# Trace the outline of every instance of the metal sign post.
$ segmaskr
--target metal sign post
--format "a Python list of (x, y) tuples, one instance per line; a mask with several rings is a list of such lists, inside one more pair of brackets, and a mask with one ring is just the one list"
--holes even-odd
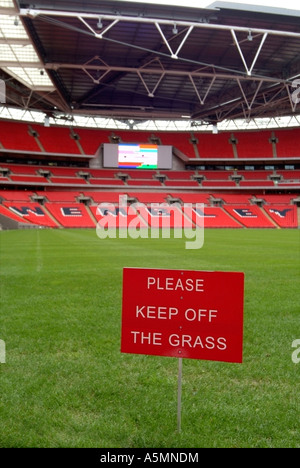
[(177, 404), (177, 430), (180, 434), (181, 430), (181, 403), (182, 383), (182, 358), (179, 358), (178, 361), (178, 385)]
[(238, 272), (225, 272), (182, 270), (131, 268), (123, 268), (123, 277), (122, 322), (121, 333), (121, 352), (126, 353), (141, 354), (174, 357), (178, 359), (177, 422), (177, 430), (181, 430), (182, 358), (229, 362), (242, 362), (243, 340), (243, 310), (244, 288), (244, 273)]

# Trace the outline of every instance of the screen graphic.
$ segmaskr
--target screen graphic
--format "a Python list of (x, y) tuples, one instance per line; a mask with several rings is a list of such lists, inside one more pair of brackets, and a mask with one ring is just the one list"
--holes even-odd
[(158, 146), (151, 144), (118, 144), (118, 168), (137, 169), (156, 169), (158, 166)]

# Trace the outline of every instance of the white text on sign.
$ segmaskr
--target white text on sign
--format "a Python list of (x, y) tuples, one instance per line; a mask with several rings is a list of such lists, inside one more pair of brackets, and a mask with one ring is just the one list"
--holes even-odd
[(194, 279), (190, 278), (185, 279), (169, 277), (162, 279), (159, 277), (147, 277), (147, 290), (151, 289), (171, 291), (176, 291), (178, 290), (192, 292), (204, 292), (204, 280), (199, 278)]

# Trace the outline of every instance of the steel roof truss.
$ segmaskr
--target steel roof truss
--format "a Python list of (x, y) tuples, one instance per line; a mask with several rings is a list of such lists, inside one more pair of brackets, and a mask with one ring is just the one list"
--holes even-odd
[(267, 31), (266, 33), (265, 31), (263, 35), (257, 51), (250, 67), (249, 69), (245, 58), (236, 35), (234, 29), (231, 29), (231, 33), (240, 55), (244, 65), (247, 75), (251, 76), (252, 71), (258, 58), (264, 43), (268, 35)]
[(190, 25), (185, 35), (175, 53), (173, 51), (170, 45), (170, 43), (165, 36), (159, 24), (156, 20), (155, 25), (164, 41), (167, 47), (170, 52), (171, 56), (171, 58), (176, 59), (178, 59), (178, 55), (182, 47), (186, 41), (188, 37), (194, 28), (194, 26), (192, 25)]
[(216, 79), (216, 75), (212, 76), (211, 82), (210, 83), (203, 98), (201, 98), (200, 94), (197, 88), (192, 75), (189, 73), (188, 75), (198, 98), (202, 106), (203, 105), (204, 105), (206, 99)]

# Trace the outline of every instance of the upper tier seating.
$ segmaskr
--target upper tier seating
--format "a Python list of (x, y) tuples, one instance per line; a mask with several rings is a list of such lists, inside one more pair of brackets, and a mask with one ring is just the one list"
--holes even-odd
[(207, 158), (212, 159), (219, 158), (230, 159), (234, 157), (233, 148), (229, 141), (230, 137), (230, 133), (221, 133), (217, 134), (205, 133), (198, 133), (194, 135), (198, 141), (197, 146), (200, 158), (205, 159)]
[(212, 180), (203, 180), (201, 184), (204, 187), (221, 187), (219, 188), (226, 187), (236, 187), (236, 182), (234, 181), (225, 180), (220, 181)]
[(277, 156), (281, 158), (287, 158), (300, 157), (300, 147), (299, 143), (300, 139), (300, 128), (294, 128), (288, 130), (282, 129), (275, 132), (276, 137), (278, 141), (276, 145), (277, 151)]
[(124, 196), (124, 193), (120, 192), (111, 192), (100, 190), (102, 191), (89, 191), (85, 190), (83, 193), (85, 197), (90, 197), (94, 203), (102, 203), (106, 202), (115, 203), (119, 203), (119, 199)]
[(109, 138), (111, 134), (111, 130), (99, 129), (92, 129), (78, 128), (74, 128), (74, 132), (78, 135), (79, 139), (78, 141), (86, 155), (94, 155), (97, 151), (101, 144), (106, 143), (110, 143)]
[(236, 194), (213, 193), (213, 198), (215, 199), (219, 199), (223, 200), (224, 203), (228, 205), (243, 204), (250, 204), (250, 200), (252, 197), (252, 195)]
[(78, 168), (68, 167), (59, 167), (51, 166), (44, 169), (48, 169), (50, 172), (52, 177), (77, 177), (78, 172), (82, 169)]
[(199, 183), (195, 180), (185, 180), (179, 179), (181, 180), (166, 180), (164, 181), (164, 185), (167, 187), (199, 187)]
[(84, 178), (76, 177), (51, 177), (50, 179), (52, 184), (56, 184), (73, 186), (80, 185), (86, 185), (86, 181)]
[(166, 132), (158, 133), (162, 145), (169, 145), (175, 147), (179, 150), (185, 155), (190, 158), (195, 158), (196, 154), (192, 143), (191, 142), (191, 136), (189, 133), (179, 132), (170, 133)]
[(262, 199), (268, 204), (288, 204), (292, 202), (290, 201), (297, 197), (295, 195), (283, 194), (268, 194), (270, 195), (260, 194), (262, 195), (257, 194), (255, 198)]
[(288, 181), (295, 181), (300, 182), (300, 170), (277, 170), (277, 174), (282, 176), (283, 180)]
[(9, 201), (31, 201), (31, 197), (34, 193), (31, 191), (24, 191), (2, 190), (4, 191), (0, 191), (0, 200), (3, 199)]
[(273, 171), (267, 170), (243, 170), (239, 170), (238, 172), (237, 170), (237, 175), (241, 175), (245, 180), (268, 180), (269, 176), (273, 174)]
[(38, 170), (42, 167), (35, 165), (17, 164), (13, 164), (1, 163), (0, 166), (5, 169), (9, 169), (9, 170), (11, 174), (22, 175), (39, 175)]
[(234, 174), (234, 171), (214, 170), (206, 170), (204, 171), (198, 171), (199, 176), (200, 175), (202, 175), (206, 178), (205, 179), (210, 181), (213, 180), (223, 181), (227, 180), (231, 180), (230, 177), (230, 176)]
[(274, 181), (270, 180), (242, 180), (239, 182), (239, 186), (242, 187), (273, 187), (274, 185)]
[(236, 145), (238, 158), (273, 158), (273, 150), (272, 145), (270, 141), (271, 135), (271, 131), (254, 131), (252, 132), (235, 132), (234, 135), (237, 141)]
[(300, 128), (268, 130), (238, 131), (233, 132), (227, 131), (216, 134), (200, 132), (157, 132), (153, 135), (149, 132), (141, 131), (92, 129), (57, 126), (46, 127), (41, 124), (33, 124), (11, 121), (0, 120), (0, 148), (6, 150), (55, 153), (82, 155), (94, 155), (103, 143), (110, 143), (114, 141), (119, 141), (129, 143), (150, 143), (152, 136), (156, 137), (162, 145), (169, 145), (179, 150), (190, 159), (197, 157), (201, 159), (232, 159), (236, 157), (241, 159), (250, 158), (258, 159), (287, 158), (300, 158), (300, 150), (299, 146), (300, 134)]
[(167, 177), (167, 179), (179, 181), (180, 180), (192, 180), (194, 175), (196, 174), (195, 171), (187, 170), (177, 171), (179, 170), (167, 170), (169, 171), (160, 170), (160, 174)]
[(16, 183), (40, 185), (48, 184), (48, 180), (45, 177), (41, 176), (18, 175), (17, 175), (10, 175), (10, 180)]
[(80, 195), (80, 192), (70, 191), (37, 191), (36, 194), (41, 197), (45, 197), (49, 202), (57, 202), (59, 203), (64, 202), (75, 203), (77, 202), (76, 198)]
[(129, 192), (129, 196), (133, 198), (136, 198), (138, 202), (146, 204), (157, 203), (166, 203), (167, 199), (168, 193), (156, 192), (140, 192), (142, 193), (136, 192)]
[(71, 136), (70, 130), (66, 127), (45, 127), (42, 125), (35, 125), (37, 124), (31, 126), (36, 133), (36, 137), (40, 143), (44, 151), (50, 153), (80, 154), (80, 150), (75, 141)]
[(122, 171), (122, 175), (123, 173), (127, 175), (128, 175), (130, 179), (145, 179), (148, 183), (148, 180), (152, 180), (157, 173), (157, 171), (153, 170), (145, 170), (141, 169), (135, 170), (125, 169), (123, 170)]
[(29, 151), (36, 152), (41, 151), (39, 147), (33, 136), (29, 132), (29, 128), (27, 124), (0, 120), (0, 148), (3, 147), (4, 149), (22, 151)]
[(171, 195), (174, 199), (178, 199), (182, 201), (184, 203), (189, 203), (196, 204), (196, 203), (203, 204), (207, 204), (207, 205), (211, 202), (209, 201), (210, 197), (210, 194), (201, 192), (201, 193), (180, 192), (172, 192)]

